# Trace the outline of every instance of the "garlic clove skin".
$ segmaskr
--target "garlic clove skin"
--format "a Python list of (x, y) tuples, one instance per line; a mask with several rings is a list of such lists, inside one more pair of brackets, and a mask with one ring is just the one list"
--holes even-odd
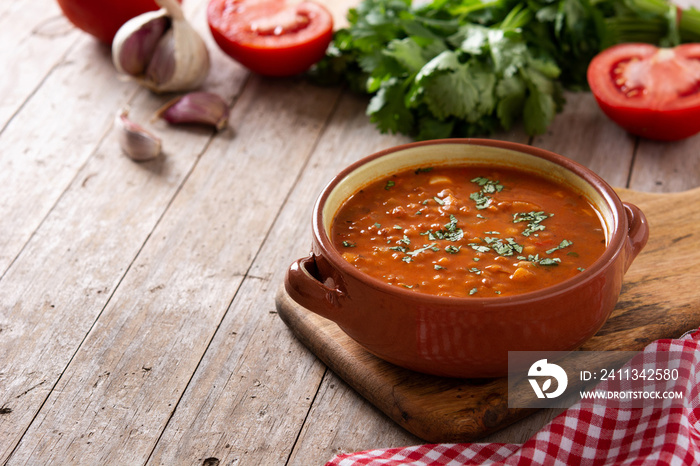
[(141, 126), (128, 118), (129, 109), (124, 107), (117, 115), (115, 119), (115, 125), (118, 131), (117, 135), (120, 146), (123, 152), (134, 161), (141, 162), (155, 159), (161, 152), (162, 143), (160, 138), (151, 133)]
[(173, 99), (156, 112), (155, 117), (162, 118), (171, 124), (200, 124), (214, 126), (218, 132), (228, 126), (228, 119), (230, 111), (228, 103), (221, 97), (214, 93), (201, 91), (199, 92), (192, 92), (180, 97)]
[[(112, 56), (116, 69), (123, 74), (157, 93), (188, 91), (201, 86), (208, 74), (211, 65), (208, 50), (203, 39), (186, 20), (180, 4), (175, 0), (156, 0), (161, 9), (156, 12), (149, 12), (138, 16), (126, 22), (118, 31), (112, 45)], [(162, 16), (170, 24), (155, 40), (156, 45), (151, 49), (150, 44), (154, 41), (155, 29), (148, 25)], [(146, 60), (146, 50), (153, 50)]]
[[(173, 28), (174, 54), (175, 70), (168, 82), (162, 83), (157, 86), (157, 92), (193, 90), (200, 87), (208, 75), (211, 66), (210, 59), (206, 45), (201, 37), (184, 18), (179, 20), (173, 17)], [(167, 0), (172, 2), (180, 10), (179, 4), (173, 0)]]
[(146, 81), (151, 83), (156, 86), (161, 86), (170, 82), (175, 74), (176, 68), (175, 42), (173, 28), (163, 34), (155, 47), (150, 61), (145, 72), (145, 77)]
[(157, 45), (165, 32), (170, 26), (165, 9), (144, 14), (143, 22), (135, 25), (135, 29), (124, 28), (114, 38), (121, 43), (121, 47), (113, 48), (113, 61), (117, 70), (121, 73), (133, 76), (143, 75), (152, 58)]

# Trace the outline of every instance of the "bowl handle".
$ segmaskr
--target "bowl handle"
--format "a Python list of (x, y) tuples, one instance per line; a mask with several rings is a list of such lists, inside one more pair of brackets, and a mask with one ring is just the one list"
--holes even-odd
[(628, 231), (627, 238), (625, 272), (630, 267), (633, 261), (646, 244), (649, 236), (649, 226), (646, 218), (643, 212), (635, 205), (627, 202), (623, 202), (628, 221)]
[[(321, 277), (317, 266), (315, 254), (297, 260), (290, 265), (285, 278), (285, 289), (289, 296), (296, 302), (305, 308), (335, 322), (338, 315), (337, 311), (341, 308), (343, 299), (346, 297), (345, 293), (336, 287), (326, 286), (326, 280)], [(332, 279), (327, 281), (332, 283)]]

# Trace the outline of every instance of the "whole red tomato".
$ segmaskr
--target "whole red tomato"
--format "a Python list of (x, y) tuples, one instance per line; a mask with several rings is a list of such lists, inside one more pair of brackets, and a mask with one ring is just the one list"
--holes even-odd
[(606, 49), (595, 57), (589, 65), (587, 75), (589, 86), (599, 105), (606, 115), (630, 133), (650, 139), (666, 141), (680, 140), (700, 132), (700, 43), (686, 44), (671, 48), (658, 48), (652, 45), (639, 43), (625, 43)]
[(118, 29), (128, 20), (145, 12), (160, 9), (154, 0), (57, 0), (65, 16), (78, 28), (92, 35), (110, 46)]
[(207, 12), (208, 23), (214, 39), (224, 52), (249, 69), (262, 75), (275, 76), (290, 76), (303, 72), (323, 57), (333, 36), (333, 22), (331, 13), (322, 5), (313, 1), (263, 0), (210, 0)]

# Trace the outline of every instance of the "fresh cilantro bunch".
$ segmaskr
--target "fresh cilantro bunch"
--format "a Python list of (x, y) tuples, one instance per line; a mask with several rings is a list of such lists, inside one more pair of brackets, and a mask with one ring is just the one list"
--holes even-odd
[(348, 15), (349, 27), (337, 31), (325, 58), (314, 68), (313, 75), (318, 82), (347, 82), (352, 89), (372, 95), (367, 110), (370, 119), (383, 132), (402, 133), (421, 139), (486, 135), (501, 129), (509, 129), (516, 121), (522, 121), (527, 132), (532, 135), (544, 132), (563, 105), (563, 88), (580, 89), (586, 87), (586, 69), (592, 57), (605, 47), (620, 42), (633, 40), (672, 45), (680, 40), (700, 40), (700, 14), (683, 15), (685, 26), (675, 15), (677, 10), (664, 0), (437, 0), (414, 7), (409, 0), (363, 0)]

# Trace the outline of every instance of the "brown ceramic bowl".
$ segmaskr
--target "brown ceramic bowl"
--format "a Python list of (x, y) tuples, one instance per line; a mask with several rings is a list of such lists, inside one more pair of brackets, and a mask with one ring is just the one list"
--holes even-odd
[[(335, 322), (348, 335), (371, 353), (394, 364), (423, 373), (462, 378), (506, 376), (509, 351), (569, 351), (577, 348), (596, 333), (607, 320), (619, 297), (624, 274), (648, 239), (648, 225), (642, 212), (635, 206), (621, 201), (613, 189), (592, 171), (562, 156), (530, 146), (491, 140), (454, 139), (420, 142), (394, 147), (366, 157), (343, 170), (327, 185), (316, 202), (313, 213), (313, 242), (311, 255), (291, 264), (285, 279), (285, 288), (290, 297), (305, 308)], [(439, 166), (466, 163), (511, 167), (540, 174), (570, 187), (586, 196), (600, 213), (606, 228), (607, 244), (605, 251), (597, 261), (576, 277), (540, 290), (513, 296), (481, 298), (473, 297), (461, 298), (428, 295), (386, 284), (361, 272), (343, 259), (330, 240), (329, 233), (333, 217), (346, 199), (362, 187), (389, 174), (426, 165)]]

